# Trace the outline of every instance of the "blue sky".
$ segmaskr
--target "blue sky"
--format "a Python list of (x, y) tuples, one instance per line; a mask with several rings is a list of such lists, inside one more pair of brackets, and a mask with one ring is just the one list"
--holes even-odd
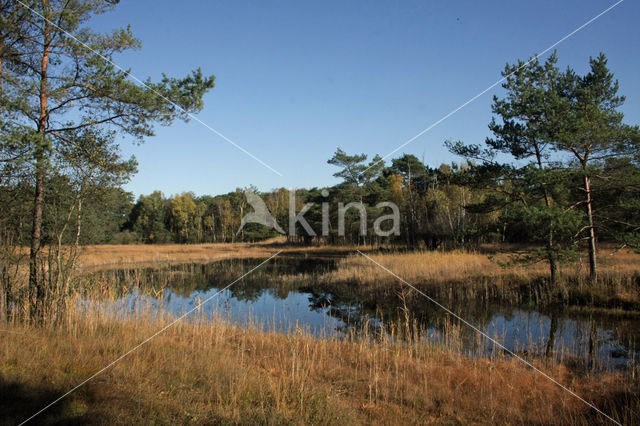
[[(139, 77), (181, 76), (198, 67), (216, 76), (216, 86), (205, 98), (205, 107), (198, 117), (283, 174), (278, 176), (194, 121), (157, 129), (157, 135), (139, 146), (124, 138), (121, 143), (124, 154), (137, 156), (140, 171), (125, 188), (137, 196), (158, 189), (169, 195), (191, 190), (199, 195), (223, 193), (253, 184), (263, 191), (278, 187), (306, 187), (334, 185), (334, 167), (326, 163), (338, 146), (349, 153), (386, 154), (500, 78), (504, 64), (537, 54), (614, 3), (600, 0), (515, 2), (511, 1), (334, 1), (310, 2), (288, 1), (180, 1), (124, 0), (115, 11), (95, 18), (92, 25), (100, 31), (130, 25), (144, 47), (115, 57), (115, 61)], [(557, 47), (561, 67), (570, 66), (582, 74), (588, 70), (588, 58), (603, 50), (627, 100), (623, 109), (628, 123), (640, 124), (640, 2), (627, 0)], [(433, 166), (458, 160), (442, 146), (447, 138), (479, 143), (488, 135), (491, 98), (502, 90), (495, 88), (400, 151), (414, 154)]]

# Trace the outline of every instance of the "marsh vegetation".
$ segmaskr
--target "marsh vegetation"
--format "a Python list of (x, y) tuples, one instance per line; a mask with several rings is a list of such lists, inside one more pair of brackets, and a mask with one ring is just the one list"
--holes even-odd
[[(252, 257), (173, 265), (158, 260), (143, 265), (86, 271), (62, 326), (34, 327), (16, 320), (8, 322), (2, 346), (2, 384), (8, 395), (2, 408), (15, 420), (73, 386), (182, 315), (190, 314), (42, 417), (45, 421), (180, 422), (194, 421), (315, 423), (392, 421), (401, 414), (406, 422), (494, 422), (508, 417), (516, 422), (575, 424), (606, 421), (602, 416), (391, 276), (380, 275), (378, 267), (360, 255), (342, 256), (318, 249), (305, 253), (297, 249), (265, 265), (224, 291), (219, 291), (264, 260)], [(589, 300), (607, 300), (600, 310), (585, 306), (584, 299), (565, 297), (581, 290), (580, 266), (566, 269), (566, 291), (556, 294), (536, 274), (536, 267), (507, 269), (494, 259), (505, 254), (416, 252), (368, 254), (394, 271), (517, 354), (620, 421), (630, 423), (640, 414), (638, 368), (640, 312), (633, 307), (637, 300), (637, 255), (626, 251), (612, 256), (602, 274), (611, 276)], [(27, 349), (32, 357), (19, 356)]]

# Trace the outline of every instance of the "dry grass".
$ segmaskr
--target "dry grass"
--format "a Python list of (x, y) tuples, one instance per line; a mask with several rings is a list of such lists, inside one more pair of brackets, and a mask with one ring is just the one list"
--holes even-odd
[(268, 257), (280, 250), (289, 255), (315, 255), (336, 256), (354, 252), (358, 247), (342, 246), (304, 246), (286, 245), (279, 239), (275, 239), (260, 243), (233, 243), (182, 245), (178, 244), (160, 245), (104, 245), (82, 246), (80, 256), (80, 264), (84, 271), (92, 271), (110, 268), (136, 266), (170, 265), (188, 263), (207, 263), (230, 258), (257, 258)]
[[(462, 300), (493, 301), (515, 304), (534, 303), (539, 305), (560, 303), (575, 306), (588, 306), (592, 308), (640, 311), (640, 288), (637, 284), (640, 276), (640, 254), (627, 250), (615, 251), (609, 248), (602, 249), (599, 257), (600, 279), (598, 286), (591, 285), (588, 279), (588, 265), (585, 259), (561, 267), (561, 281), (559, 286), (548, 286), (543, 278), (548, 277), (548, 267), (545, 262), (529, 264), (514, 263), (506, 267), (500, 266), (526, 251), (516, 248), (490, 253), (453, 251), (391, 252), (379, 253), (368, 247), (368, 255), (404, 279), (444, 301)], [(339, 292), (356, 286), (356, 290), (365, 300), (374, 301), (393, 293), (399, 281), (368, 259), (355, 252), (363, 247), (309, 246), (292, 246), (278, 240), (254, 244), (150, 245), (108, 245), (84, 247), (80, 260), (84, 272), (123, 267), (158, 266), (186, 263), (204, 263), (233, 258), (265, 258), (281, 250), (281, 256), (326, 256), (338, 258), (337, 269), (316, 278), (321, 284)]]
[[(180, 322), (40, 416), (36, 423), (153, 424), (181, 423), (280, 424), (428, 424), (574, 424), (607, 423), (596, 412), (519, 361), (499, 356), (491, 360), (471, 359), (458, 354), (451, 347), (428, 345), (412, 341), (408, 330), (402, 345), (368, 335), (344, 340), (314, 338), (302, 332), (286, 335), (237, 328), (219, 320), (202, 320), (186, 323)], [(153, 316), (147, 311), (123, 320), (96, 308), (86, 313), (70, 312), (64, 327), (36, 327), (16, 322), (4, 325), (0, 331), (0, 423), (13, 424), (22, 421), (163, 327), (170, 315)], [(546, 272), (542, 265), (504, 269), (483, 254), (427, 252), (396, 254), (373, 254), (373, 258), (412, 283), (468, 283), (479, 276), (504, 278), (505, 283), (517, 275), (527, 279)], [(119, 266), (213, 261), (233, 257), (266, 257), (282, 247), (274, 243), (184, 246), (87, 246), (82, 260), (85, 270)], [(640, 416), (640, 385), (635, 371), (578, 376), (561, 365), (534, 361), (540, 368), (622, 422), (633, 425)], [(373, 286), (393, 280), (371, 262), (358, 254), (339, 260), (337, 269), (319, 277), (338, 284), (348, 282)], [(627, 276), (640, 271), (640, 256), (626, 251), (602, 259), (603, 274)], [(342, 255), (355, 248), (284, 247), (287, 255)], [(563, 269), (563, 275), (582, 274), (583, 270), (575, 266)]]
[[(37, 423), (69, 422), (103, 424), (173, 424), (177, 423), (288, 424), (431, 424), (584, 424), (605, 421), (596, 412), (537, 373), (511, 359), (472, 360), (456, 354), (418, 343), (398, 344), (372, 340), (318, 340), (300, 333), (288, 336), (232, 327), (216, 320), (195, 323), (179, 323), (38, 417)], [(14, 423), (23, 420), (162, 327), (168, 319), (144, 317), (123, 321), (95, 312), (82, 317), (71, 315), (68, 327), (48, 329), (14, 324), (3, 330), (0, 345), (0, 407), (5, 422)], [(640, 414), (637, 380), (619, 373), (578, 378), (561, 366), (539, 367), (621, 421), (632, 425)]]
[[(619, 251), (600, 258), (598, 285), (592, 285), (588, 278), (588, 267), (583, 261), (561, 266), (560, 282), (554, 286), (549, 285), (547, 278), (549, 274), (546, 263), (501, 265), (511, 260), (513, 253), (498, 253), (489, 256), (481, 253), (426, 251), (402, 253), (371, 253), (366, 255), (415, 286), (444, 301), (463, 300), (481, 302), (494, 301), (511, 304), (534, 303), (539, 306), (547, 304), (557, 304), (640, 311), (640, 254), (629, 251)], [(347, 285), (352, 285), (362, 294), (368, 294), (370, 299), (380, 298), (399, 285), (400, 281), (363, 256), (356, 254), (344, 258), (339, 261), (336, 269), (321, 276), (318, 281), (330, 284), (337, 291)]]
[(108, 245), (86, 246), (82, 247), (80, 258), (80, 265), (85, 270), (91, 270), (136, 265), (170, 264), (189, 263), (199, 263), (212, 262), (224, 259), (233, 258), (260, 257), (269, 256), (272, 252), (263, 246), (244, 244), (210, 244), (188, 245), (170, 244), (172, 245)]
[[(507, 252), (491, 256), (485, 254), (456, 251), (445, 252), (437, 251), (426, 251), (424, 252), (372, 254), (370, 257), (409, 282), (442, 282), (467, 281), (473, 277), (503, 277), (529, 279), (548, 275), (548, 266), (542, 262), (529, 265), (514, 265), (506, 267), (501, 266), (499, 262), (508, 262), (512, 254)], [(337, 270), (326, 278), (338, 281), (364, 282), (383, 279), (382, 270), (372, 262), (360, 255), (352, 255), (340, 261)], [(640, 254), (626, 250), (609, 254), (600, 258), (600, 273), (607, 276), (616, 275), (624, 276), (640, 274)], [(589, 267), (583, 261), (561, 267), (561, 273), (566, 277), (586, 277)]]
[[(288, 245), (281, 239), (275, 239), (260, 243), (237, 243), (182, 245), (178, 244), (160, 245), (104, 245), (84, 246), (81, 250), (80, 264), (86, 271), (116, 267), (161, 264), (203, 263), (232, 258), (255, 258), (269, 256), (279, 250), (288, 255), (343, 255), (352, 254), (359, 250), (367, 252), (374, 250), (368, 247), (348, 246), (304, 246)], [(432, 251), (377, 254), (373, 258), (408, 280), (440, 280), (444, 281), (463, 280), (470, 276), (523, 275), (529, 276), (548, 275), (548, 268), (544, 261), (527, 266), (517, 265), (506, 268), (500, 266), (499, 262), (508, 262), (515, 251), (503, 251), (491, 255), (458, 251)], [(601, 273), (608, 274), (634, 275), (640, 273), (640, 254), (627, 250), (614, 251), (606, 248), (601, 250), (599, 258)], [(344, 260), (339, 267), (344, 277), (360, 279), (378, 275), (369, 271), (376, 266), (357, 254)], [(578, 262), (561, 268), (565, 275), (576, 275), (585, 276), (588, 272), (588, 265), (585, 258)]]

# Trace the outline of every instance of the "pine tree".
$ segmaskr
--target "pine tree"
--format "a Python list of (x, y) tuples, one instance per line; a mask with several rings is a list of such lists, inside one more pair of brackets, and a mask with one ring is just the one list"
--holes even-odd
[(587, 232), (591, 281), (595, 283), (597, 279), (597, 250), (592, 181), (594, 177), (594, 167), (600, 166), (607, 160), (615, 158), (630, 158), (637, 154), (640, 146), (640, 131), (638, 126), (631, 126), (623, 123), (623, 113), (618, 109), (626, 101), (623, 96), (618, 95), (619, 84), (607, 67), (607, 59), (602, 52), (597, 58), (590, 58), (590, 72), (583, 76), (578, 75), (570, 68), (560, 76), (558, 89), (561, 105), (558, 111), (560, 120), (552, 135), (556, 150), (572, 155), (577, 161), (582, 178), (582, 191), (585, 197), (578, 202), (584, 205), (587, 217), (587, 223), (583, 230)]
[[(178, 79), (165, 76), (157, 83), (146, 80), (143, 85), (132, 81), (129, 72), (118, 67), (111, 60), (114, 54), (141, 47), (128, 28), (116, 30), (109, 34), (95, 33), (85, 26), (92, 16), (110, 11), (118, 2), (107, 0), (41, 0), (22, 2), (9, 2), (16, 13), (3, 19), (3, 35), (7, 28), (20, 28), (21, 35), (12, 41), (10, 59), (2, 71), (2, 117), (4, 125), (0, 128), (2, 145), (15, 147), (2, 154), (21, 154), (21, 160), (28, 162), (34, 181), (34, 189), (29, 269), (30, 306), (37, 317), (42, 315), (42, 304), (46, 290), (39, 268), (42, 239), (43, 205), (45, 201), (45, 179), (52, 169), (54, 160), (62, 150), (80, 153), (88, 132), (117, 132), (141, 140), (153, 134), (153, 124), (169, 125), (175, 118), (188, 119), (188, 113), (200, 110), (203, 105), (202, 97), (214, 84), (214, 78), (204, 76), (199, 69), (186, 77)], [(17, 157), (4, 160), (18, 161)], [(111, 137), (106, 143), (115, 143)], [(23, 9), (28, 9), (26, 16)]]

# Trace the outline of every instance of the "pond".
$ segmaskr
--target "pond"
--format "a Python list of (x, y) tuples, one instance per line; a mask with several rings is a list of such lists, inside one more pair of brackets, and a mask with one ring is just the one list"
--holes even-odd
[[(128, 269), (97, 272), (88, 277), (90, 284), (109, 282), (122, 291), (120, 295), (108, 301), (91, 302), (119, 314), (125, 315), (144, 310), (162, 312), (168, 311), (178, 316), (189, 313), (184, 320), (192, 320), (200, 315), (219, 318), (233, 324), (286, 333), (301, 331), (323, 338), (362, 334), (400, 341), (410, 335), (424, 342), (450, 348), (473, 357), (508, 356), (487, 339), (421, 296), (410, 308), (395, 297), (367, 299), (356, 286), (345, 284), (341, 289), (323, 284), (322, 274), (335, 268), (335, 259), (279, 256), (230, 286), (235, 281), (260, 263), (260, 259), (233, 259), (203, 265), (192, 264), (152, 268)], [(640, 316), (595, 315), (579, 311), (555, 310), (537, 310), (532, 306), (504, 306), (492, 304), (459, 303), (448, 305), (446, 300), (440, 302), (518, 355), (526, 357), (544, 356), (548, 352), (564, 363), (585, 370), (607, 370), (636, 368), (640, 347)], [(403, 334), (396, 331), (404, 325), (407, 332)]]

